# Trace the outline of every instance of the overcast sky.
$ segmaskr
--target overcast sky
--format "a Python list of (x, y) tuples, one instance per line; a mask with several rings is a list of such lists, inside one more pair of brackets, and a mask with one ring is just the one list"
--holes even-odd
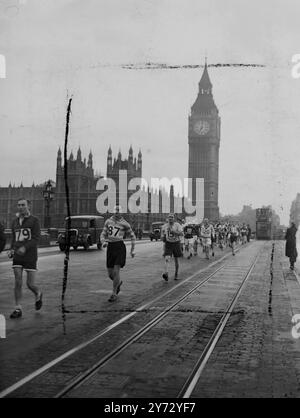
[[(187, 177), (188, 161), (188, 115), (197, 95), (202, 69), (139, 69), (147, 62), (171, 65), (203, 65), (206, 53), (210, 64), (260, 64), (266, 67), (209, 67), (215, 101), (220, 111), (221, 125), (219, 203), (221, 214), (238, 213), (244, 204), (252, 204), (253, 208), (272, 203), (283, 223), (287, 223), (291, 202), (300, 190), (300, 80), (291, 76), (292, 56), (300, 52), (300, 31), (299, 27), (300, 3), (296, 0), (200, 0), (0, 0), (0, 54), (5, 55), (7, 63), (7, 78), (0, 80), (0, 136), (1, 146), (0, 185), (39, 183), (49, 178), (55, 179), (56, 157), (58, 147), (63, 146), (67, 97), (73, 95), (70, 141), (70, 148), (75, 154), (79, 145), (85, 158), (92, 148), (95, 169), (105, 175), (107, 150), (111, 143), (114, 155), (121, 149), (123, 156), (127, 155), (131, 143), (135, 153), (141, 148), (143, 155), (143, 173), (145, 177)], [(123, 68), (127, 64), (132, 64), (133, 69)]]

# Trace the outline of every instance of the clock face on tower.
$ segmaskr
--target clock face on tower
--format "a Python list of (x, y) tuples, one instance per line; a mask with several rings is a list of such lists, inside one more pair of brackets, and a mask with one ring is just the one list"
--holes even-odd
[(204, 120), (198, 120), (194, 125), (194, 132), (198, 134), (199, 135), (204, 135), (208, 133), (210, 129), (210, 126), (208, 121)]

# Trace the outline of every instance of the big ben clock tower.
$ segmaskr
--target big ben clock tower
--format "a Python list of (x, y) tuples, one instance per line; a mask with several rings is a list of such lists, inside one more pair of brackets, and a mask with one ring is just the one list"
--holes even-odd
[(189, 131), (188, 135), (189, 151), (189, 160), (188, 175), (190, 179), (193, 179), (192, 198), (195, 204), (196, 193), (194, 179), (199, 178), (204, 178), (204, 217), (208, 217), (210, 221), (219, 220), (218, 193), (219, 146), (220, 144), (220, 117), (212, 95), (212, 84), (209, 77), (206, 62), (202, 77), (199, 83), (199, 90), (197, 98), (191, 109), (191, 113), (189, 117)]

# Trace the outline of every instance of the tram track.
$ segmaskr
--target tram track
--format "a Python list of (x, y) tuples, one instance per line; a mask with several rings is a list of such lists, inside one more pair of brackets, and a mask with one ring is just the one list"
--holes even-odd
[(237, 290), (217, 326), (214, 332), (194, 367), (185, 383), (182, 388), (178, 394), (177, 398), (189, 398), (192, 394), (195, 387), (198, 382), (205, 367), (224, 330), (227, 323), (231, 315), (241, 293), (256, 264), (260, 254), (258, 254), (255, 259), (248, 271), (244, 279)]
[[(182, 296), (174, 302), (163, 308), (162, 312), (159, 313), (136, 332), (104, 356), (83, 372), (77, 375), (66, 385), (53, 396), (57, 398), (65, 396), (85, 383), (96, 373), (110, 361), (119, 355), (164, 319), (172, 312), (186, 299), (201, 288), (219, 272), (227, 266), (226, 262), (212, 272), (199, 283), (194, 286)], [(198, 275), (211, 269), (228, 258), (231, 254), (227, 254), (220, 259), (211, 264), (205, 268), (199, 270), (187, 278), (183, 280), (163, 294), (147, 303), (109, 326), (103, 330), (94, 337), (69, 351), (36, 371), (0, 393), (1, 398), (12, 395), (17, 391), (28, 384), (33, 381), (38, 377), (42, 377), (55, 366), (84, 349), (98, 340), (111, 331), (130, 319), (135, 315), (161, 300), (185, 284), (193, 279)], [(254, 267), (258, 254), (241, 286), (245, 283), (251, 272)], [(221, 322), (226, 324), (228, 319), (222, 319)]]
[[(205, 285), (222, 270), (226, 267), (226, 263), (217, 269), (204, 280), (198, 284), (171, 305), (167, 307), (159, 314), (137, 332), (125, 341), (97, 363), (83, 374), (75, 379), (54, 397), (61, 398), (71, 394), (73, 390), (78, 390), (82, 386), (88, 383), (99, 370), (127, 349), (134, 343), (158, 324), (187, 298)], [(246, 272), (245, 276), (232, 297), (206, 346), (185, 382), (179, 391), (177, 397), (180, 398), (187, 398), (191, 397), (194, 388), (200, 378), (201, 374), (222, 334), (227, 323), (232, 313), (238, 299), (243, 289), (255, 266), (260, 255), (260, 250)]]

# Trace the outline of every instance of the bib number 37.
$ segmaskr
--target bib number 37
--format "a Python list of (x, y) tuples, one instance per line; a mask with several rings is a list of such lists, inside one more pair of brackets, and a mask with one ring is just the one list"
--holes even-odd
[(110, 236), (112, 236), (117, 237), (118, 236), (121, 229), (121, 228), (111, 226), (108, 228), (108, 232)]

